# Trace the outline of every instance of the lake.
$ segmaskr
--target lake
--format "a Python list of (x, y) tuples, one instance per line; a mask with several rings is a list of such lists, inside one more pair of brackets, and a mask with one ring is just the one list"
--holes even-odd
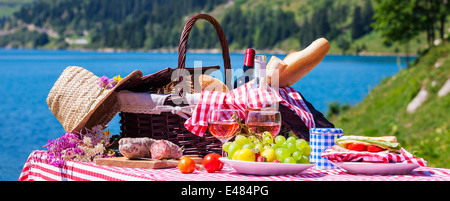
[[(2, 130), (0, 136), (0, 180), (17, 180), (25, 162), (31, 151), (39, 149), (50, 139), (59, 138), (64, 132), (63, 128), (48, 108), (46, 100), (49, 91), (64, 69), (68, 66), (74, 65), (83, 67), (100, 77), (104, 75), (111, 77), (120, 74), (123, 78), (134, 70), (139, 69), (146, 75), (156, 72), (164, 68), (177, 66), (177, 53), (123, 52), (110, 53), (91, 51), (61, 50), (18, 50), (0, 49), (0, 69), (2, 75), (0, 79), (0, 93), (2, 97), (0, 101), (0, 126)], [(324, 113), (327, 109), (327, 104), (336, 101), (353, 105), (363, 100), (370, 90), (379, 84), (383, 78), (396, 74), (405, 64), (402, 58), (400, 63), (397, 57), (343, 56), (330, 56), (325, 57), (323, 61), (293, 87), (302, 93), (307, 100), (313, 104), (315, 108)], [(188, 53), (186, 62), (186, 66), (194, 66), (194, 61), (202, 61), (202, 66), (219, 65), (223, 67), (222, 54), (212, 54)], [(244, 54), (230, 54), (232, 69), (242, 69)], [(120, 133), (119, 122), (117, 115), (109, 125), (110, 131), (114, 134)], [(275, 55), (283, 60), (286, 55)], [(268, 60), (272, 55), (267, 55)]]

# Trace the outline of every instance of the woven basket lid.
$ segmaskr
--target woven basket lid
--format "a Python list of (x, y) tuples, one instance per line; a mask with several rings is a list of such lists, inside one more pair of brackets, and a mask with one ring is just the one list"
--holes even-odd
[(95, 75), (91, 72), (81, 67), (74, 66), (70, 66), (65, 69), (48, 94), (47, 101), (49, 108), (62, 125), (65, 131), (79, 132), (84, 128), (90, 129), (97, 125), (106, 126), (119, 111), (116, 95), (118, 87), (134, 79), (138, 79), (142, 77), (142, 72), (138, 70), (133, 72), (124, 78), (111, 89), (107, 89), (98, 97), (101, 87), (98, 85), (100, 78)]

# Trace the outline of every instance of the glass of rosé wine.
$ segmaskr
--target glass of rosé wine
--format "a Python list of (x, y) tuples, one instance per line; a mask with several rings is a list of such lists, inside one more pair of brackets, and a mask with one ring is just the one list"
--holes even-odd
[(267, 131), (268, 133), (269, 131), (273, 138), (274, 137), (279, 134), (281, 127), (281, 115), (279, 111), (269, 110), (252, 110), (254, 111), (249, 111), (246, 118), (246, 124), (250, 132), (253, 132), (257, 134), (261, 134)]
[[(229, 140), (235, 136), (239, 128), (239, 125), (237, 121), (240, 121), (239, 116), (239, 111), (235, 109), (216, 109), (209, 112), (208, 118), (209, 130), (212, 135), (219, 139), (222, 143), (222, 145)], [(224, 156), (224, 152), (222, 149), (222, 156)]]

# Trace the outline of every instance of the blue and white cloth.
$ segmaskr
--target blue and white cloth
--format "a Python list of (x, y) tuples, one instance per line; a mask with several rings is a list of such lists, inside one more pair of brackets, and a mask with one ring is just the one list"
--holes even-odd
[(311, 146), (310, 162), (316, 163), (315, 169), (339, 169), (335, 166), (329, 161), (325, 157), (321, 157), (321, 155), (326, 149), (330, 149), (335, 144), (334, 140), (343, 136), (343, 130), (339, 128), (310, 128), (310, 148)]

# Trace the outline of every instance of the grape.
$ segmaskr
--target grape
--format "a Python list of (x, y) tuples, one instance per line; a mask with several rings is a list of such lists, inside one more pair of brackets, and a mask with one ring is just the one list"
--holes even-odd
[(268, 131), (266, 131), (262, 133), (262, 135), (265, 139), (266, 136), (268, 136), (272, 137), (271, 133)]
[(290, 154), (288, 150), (284, 148), (279, 148), (275, 150), (275, 152), (277, 159), (281, 161), (290, 156)]
[(279, 148), (281, 148), (276, 144), (271, 144), (270, 147), (275, 150)]
[(269, 144), (273, 144), (273, 139), (270, 135), (268, 136), (266, 135), (263, 139), (264, 142)]
[(292, 157), (296, 160), (298, 161), (301, 160), (302, 156), (303, 156), (302, 151), (299, 150), (295, 151), (293, 154), (292, 152)]
[(285, 148), (291, 153), (295, 152), (297, 149), (296, 145), (294, 144), (296, 143), (288, 142)]
[(243, 135), (237, 135), (234, 142), (238, 144), (240, 146), (244, 146), (244, 145), (249, 143), (249, 142), (248, 138)]
[(311, 147), (310, 146), (306, 146), (303, 150), (302, 148), (303, 154), (304, 155), (309, 156), (311, 151)]
[(228, 152), (228, 149), (230, 145), (232, 142), (225, 142), (223, 145), (223, 150), (226, 152)]
[(259, 143), (255, 145), (254, 148), (258, 149), (259, 153), (262, 153), (265, 149), (261, 143)]
[(284, 159), (283, 162), (284, 163), (296, 163), (296, 160), (292, 157), (288, 157)]
[(254, 145), (252, 143), (248, 143), (244, 145), (243, 144), (242, 148), (253, 149), (254, 147)]
[(309, 163), (309, 157), (308, 157), (304, 155), (302, 157), (298, 162), (299, 163)]
[(290, 137), (288, 137), (286, 141), (289, 142), (295, 143), (296, 142), (296, 138), (292, 136)]
[(254, 136), (252, 135), (248, 137), (248, 140), (252, 142), (260, 141)]
[(236, 151), (242, 148), (242, 147), (237, 144), (236, 142), (233, 142), (229, 145), (228, 150), (228, 158), (231, 159), (235, 152)]
[(282, 145), (286, 140), (286, 138), (284, 136), (280, 135), (279, 135), (275, 137), (275, 142), (278, 146), (282, 146)]
[(280, 147), (287, 148), (287, 146), (288, 142), (286, 141), (282, 143), (284, 144), (280, 145), (282, 146)]
[(302, 149), (303, 149), (308, 146), (309, 146), (307, 142), (303, 139), (299, 139), (295, 141), (297, 148)]

